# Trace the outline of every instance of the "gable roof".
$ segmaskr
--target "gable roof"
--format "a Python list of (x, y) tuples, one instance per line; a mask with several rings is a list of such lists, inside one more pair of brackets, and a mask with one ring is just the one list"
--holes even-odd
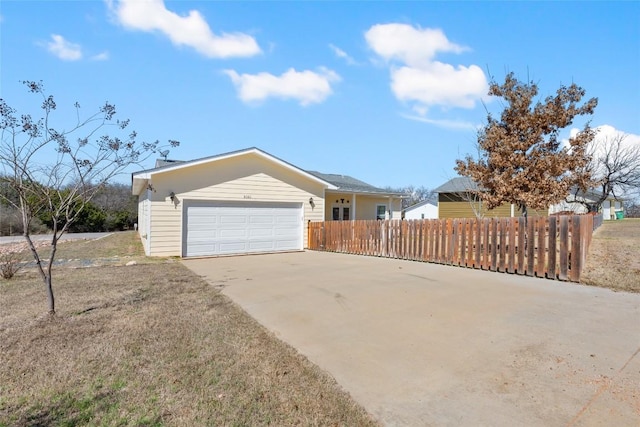
[(479, 188), (475, 181), (468, 177), (455, 177), (446, 182), (432, 191), (436, 193), (453, 193), (458, 192), (477, 191)]
[(404, 194), (376, 187), (347, 175), (321, 173), (316, 171), (309, 171), (301, 169), (291, 164), (256, 147), (234, 151), (187, 161), (167, 159), (157, 159), (154, 168), (147, 169), (132, 173), (132, 190), (133, 194), (139, 194), (142, 188), (146, 186), (152, 175), (166, 172), (206, 163), (210, 163), (225, 159), (253, 153), (279, 164), (293, 171), (322, 184), (328, 189), (352, 193), (371, 194), (390, 196), (402, 196)]
[(405, 212), (413, 210), (419, 208), (428, 204), (435, 206), (437, 206), (437, 200), (433, 199), (434, 198), (430, 198), (425, 200), (424, 200), (408, 207), (404, 209)]
[(370, 185), (362, 181), (347, 175), (321, 173), (316, 171), (306, 171), (309, 173), (317, 177), (334, 185), (338, 191), (358, 193), (366, 193), (382, 195), (386, 195), (401, 196), (402, 194)]
[(167, 172), (189, 167), (209, 163), (213, 163), (225, 159), (251, 154), (255, 154), (295, 172), (321, 184), (330, 189), (336, 189), (337, 187), (331, 183), (266, 152), (255, 147), (244, 149), (196, 159), (190, 161), (160, 160), (156, 162), (157, 167), (132, 173), (132, 194), (138, 194), (145, 187), (153, 175)]
[[(446, 182), (434, 190), (435, 193), (449, 193), (472, 192), (478, 191), (480, 188), (475, 181), (468, 177), (455, 177)], [(587, 200), (597, 200), (599, 196), (599, 193), (597, 189), (590, 189), (585, 192), (575, 187), (572, 187), (569, 192), (568, 196), (581, 198)]]

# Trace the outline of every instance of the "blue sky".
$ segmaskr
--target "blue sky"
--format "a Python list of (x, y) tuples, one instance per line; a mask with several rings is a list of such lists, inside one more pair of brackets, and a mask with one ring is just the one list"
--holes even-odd
[[(334, 2), (94, 1), (4, 1), (0, 2), (0, 97), (22, 112), (35, 105), (19, 80), (43, 80), (47, 91), (55, 96), (62, 113), (76, 101), (84, 107), (96, 108), (108, 100), (116, 105), (120, 118), (128, 118), (142, 140), (180, 140), (182, 146), (172, 150), (170, 157), (185, 160), (256, 146), (301, 168), (350, 175), (378, 186), (437, 186), (454, 176), (455, 159), (474, 152), (475, 130), (486, 118), (485, 108), (498, 113), (500, 103), (486, 99), (487, 84), (492, 76), (499, 81), (511, 70), (521, 79), (538, 82), (542, 96), (550, 95), (562, 84), (578, 83), (600, 101), (591, 123), (640, 137), (640, 2)], [(151, 158), (143, 166), (153, 166)]]

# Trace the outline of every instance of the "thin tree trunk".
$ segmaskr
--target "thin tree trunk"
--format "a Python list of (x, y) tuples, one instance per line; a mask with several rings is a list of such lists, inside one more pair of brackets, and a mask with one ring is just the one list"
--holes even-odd
[(49, 315), (54, 315), (55, 313), (55, 300), (52, 287), (52, 279), (51, 275), (47, 275), (44, 281), (46, 286), (48, 301), (48, 311)]

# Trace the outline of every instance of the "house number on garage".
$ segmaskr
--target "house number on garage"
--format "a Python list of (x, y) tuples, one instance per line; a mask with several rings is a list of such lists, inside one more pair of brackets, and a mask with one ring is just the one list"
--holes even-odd
[(245, 198), (243, 199), (252, 199), (252, 196), (247, 194), (246, 193), (243, 197)]

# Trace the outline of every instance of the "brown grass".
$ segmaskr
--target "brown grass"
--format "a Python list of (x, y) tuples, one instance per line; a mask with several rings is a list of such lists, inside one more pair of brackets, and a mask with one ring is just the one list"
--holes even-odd
[(623, 219), (625, 220), (606, 221), (595, 233), (589, 251), (585, 267), (580, 281), (589, 285), (611, 288), (615, 290), (633, 292), (640, 292), (640, 219)]
[[(263, 328), (227, 298), (176, 261), (164, 261), (127, 266), (112, 264), (88, 268), (59, 267), (53, 276), (57, 300), (57, 313), (53, 318), (47, 317), (43, 286), (33, 270), (29, 269), (8, 281), (0, 279), (0, 426), (59, 425), (375, 425), (371, 418), (329, 376)], [(133, 246), (130, 257), (140, 257), (138, 242), (125, 233), (94, 242), (65, 243), (61, 254), (111, 254), (114, 248)]]

